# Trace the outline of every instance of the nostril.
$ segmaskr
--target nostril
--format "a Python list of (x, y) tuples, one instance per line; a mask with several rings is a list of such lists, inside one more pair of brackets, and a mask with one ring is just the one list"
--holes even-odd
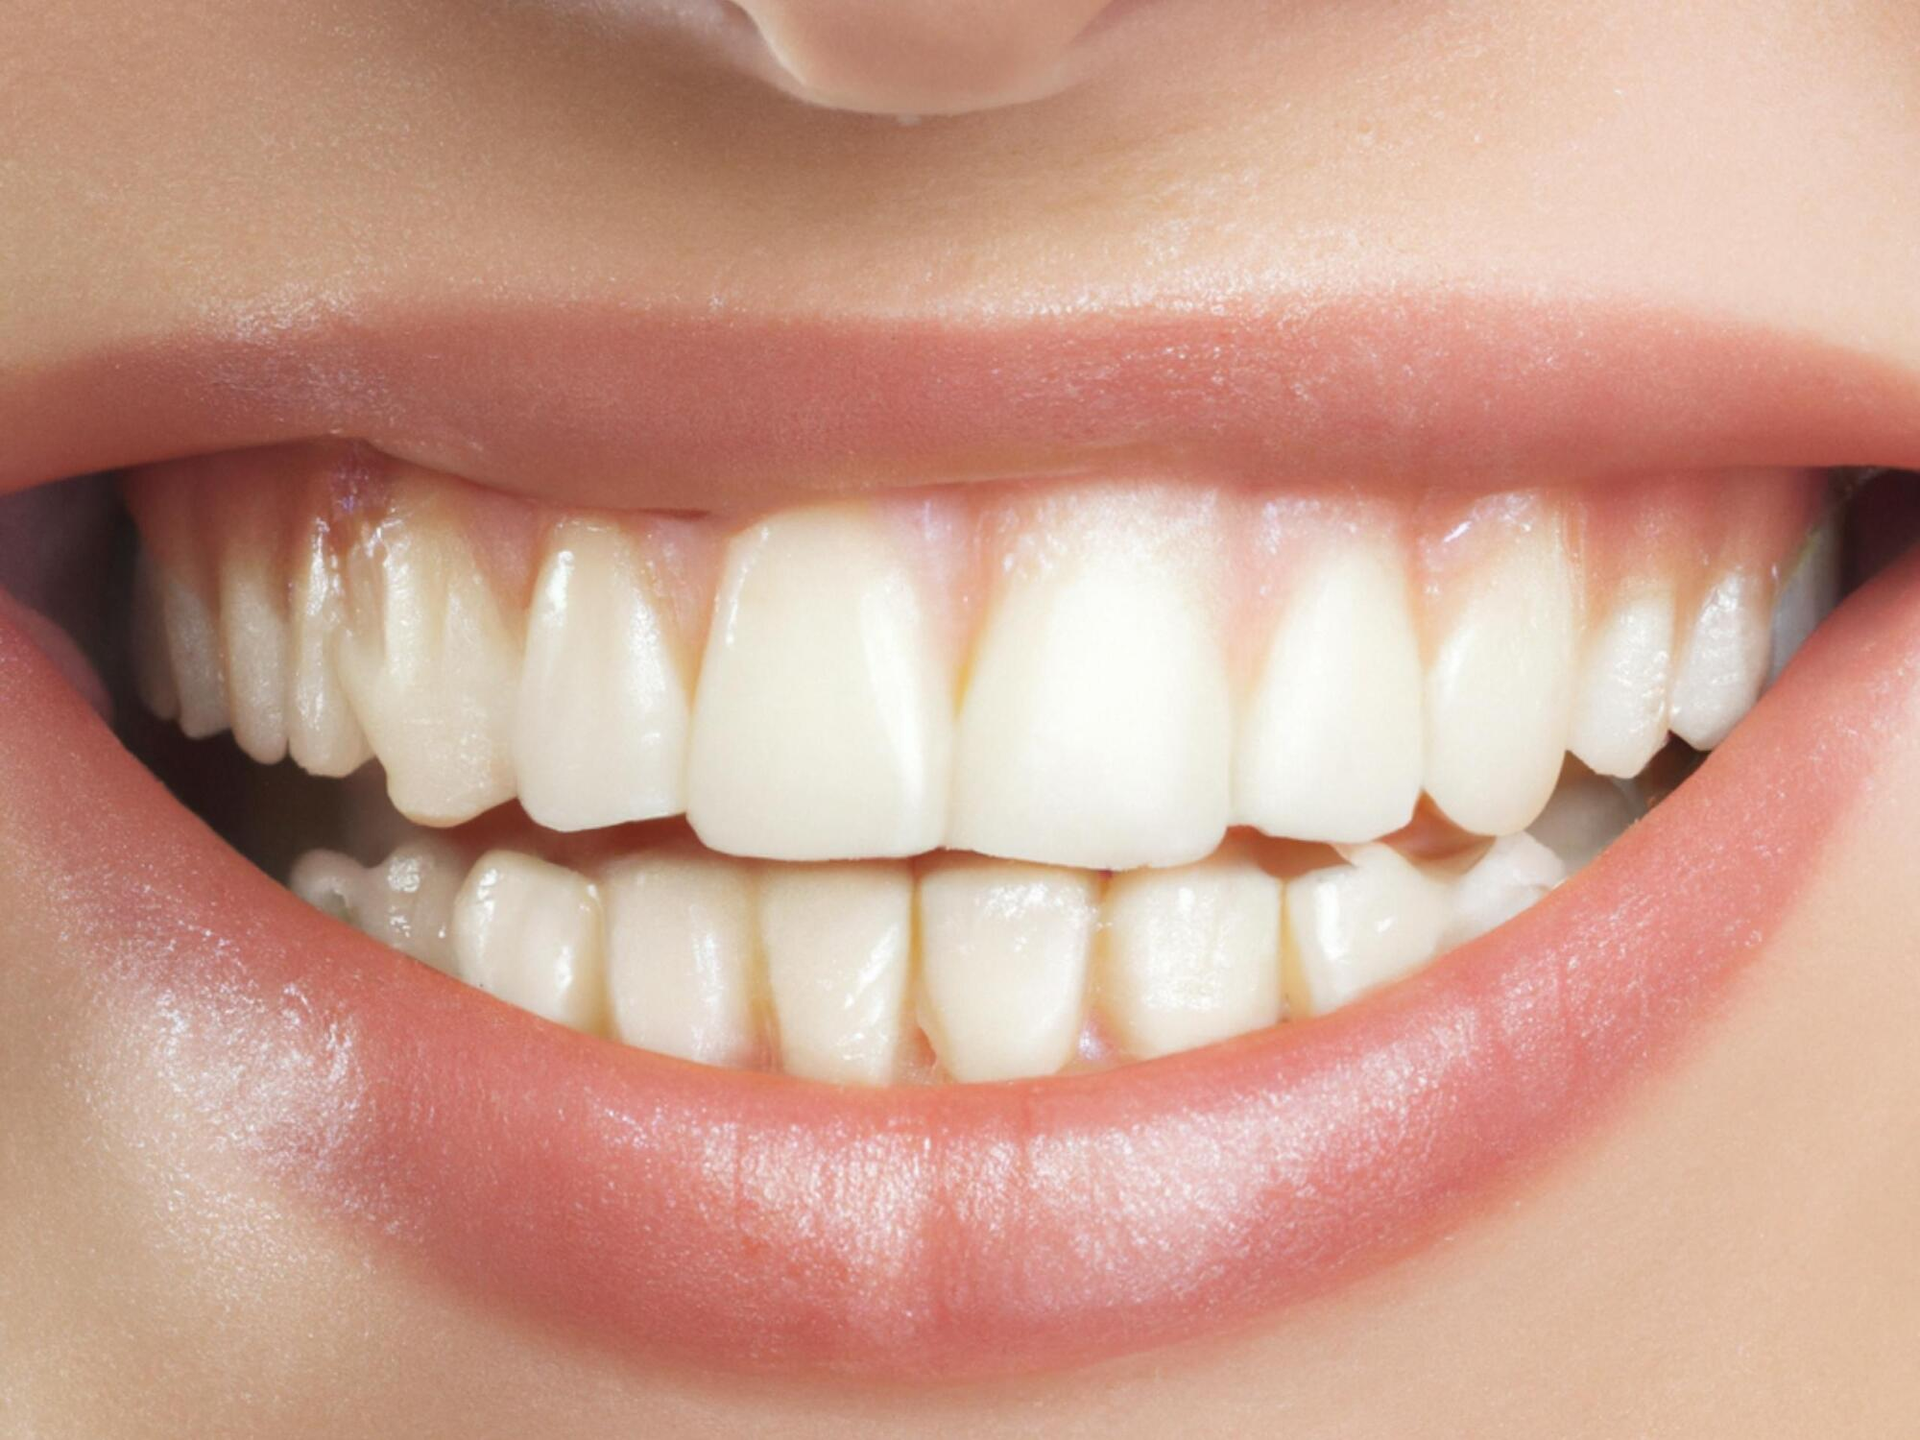
[(812, 103), (873, 113), (952, 113), (1016, 103), (1050, 93), (1064, 82), (1074, 43), (1111, 0), (729, 0), (752, 21), (781, 86)]

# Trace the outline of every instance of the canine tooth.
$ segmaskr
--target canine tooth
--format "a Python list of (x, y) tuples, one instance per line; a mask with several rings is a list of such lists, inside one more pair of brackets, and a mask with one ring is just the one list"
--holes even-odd
[(1320, 557), (1283, 612), (1238, 730), (1234, 779), (1236, 818), (1271, 835), (1330, 842), (1359, 842), (1392, 832), (1410, 820), (1420, 793), (1423, 761), (1422, 682), (1418, 642), (1409, 608), (1403, 563), (1387, 548), (1349, 542)]
[(371, 751), (339, 678), (336, 652), (345, 632), (345, 609), (338, 566), (324, 524), (315, 523), (305, 534), (295, 572), (291, 600), (291, 674), (286, 708), (289, 752), (298, 765), (311, 774), (333, 778), (351, 774), (371, 758)]
[(1527, 909), (1567, 877), (1566, 867), (1555, 853), (1531, 835), (1524, 833), (1500, 838), (1452, 886), (1451, 915), (1437, 948), (1444, 951), (1483, 935)]
[(570, 520), (555, 528), (535, 587), (513, 737), (513, 761), (521, 804), (538, 824), (565, 832), (673, 814), (684, 809), (689, 701), (661, 612), (649, 594), (637, 548), (621, 530), (603, 523)]
[(160, 601), (170, 667), (178, 700), (178, 719), (181, 730), (191, 738), (205, 738), (227, 729), (230, 721), (218, 623), (211, 608), (192, 587), (161, 567), (159, 573)]
[(161, 585), (157, 565), (143, 548), (136, 558), (132, 604), (131, 654), (136, 690), (143, 705), (156, 717), (167, 722), (178, 718), (179, 698), (173, 675), (162, 608)]
[(1626, 784), (1569, 766), (1549, 803), (1527, 832), (1558, 856), (1569, 874), (1581, 870), (1646, 812), (1644, 806)]
[(739, 864), (676, 846), (619, 861), (601, 874), (600, 889), (607, 922), (609, 976), (615, 1034), (631, 1045), (712, 1065), (744, 1066), (753, 1060), (757, 1046), (755, 1003), (756, 930), (752, 881)]
[(874, 513), (853, 505), (785, 512), (745, 530), (731, 542), (694, 703), (688, 781), (688, 818), (703, 842), (721, 851), (789, 860), (817, 860), (913, 854), (937, 845), (945, 827), (952, 726), (951, 683), (907, 561)]
[(471, 818), (514, 794), (510, 741), (520, 656), (488, 582), (451, 520), (423, 507), (396, 514), (378, 526), (349, 557), (346, 577), (350, 611), (348, 629), (338, 649), (339, 674), (361, 726), (387, 773), (389, 793), (397, 809), (419, 824), (454, 824)]
[(290, 877), (289, 888), (311, 905), (344, 920), (371, 937), (448, 974), (457, 972), (450, 930), (455, 903), (467, 871), (458, 852), (443, 842), (423, 840), (400, 845), (381, 865), (368, 870), (344, 855), (320, 849), (301, 856)]
[(1721, 577), (1707, 593), (1681, 648), (1673, 684), (1670, 722), (1673, 732), (1697, 750), (1711, 749), (1720, 743), (1756, 701), (1769, 668), (1770, 626), (1761, 581), (1737, 570)]
[(907, 996), (913, 946), (913, 879), (905, 865), (773, 866), (760, 884), (761, 931), (784, 1071), (833, 1083), (886, 1084), (898, 1069), (907, 1033)]
[(1568, 749), (1599, 774), (1625, 777), (1639, 773), (1666, 740), (1668, 689), (1673, 665), (1674, 601), (1671, 592), (1664, 589), (1627, 599), (1613, 610), (1588, 644), (1579, 675)]
[(284, 608), (284, 586), (276, 583), (277, 556), (229, 553), (222, 562), (219, 585), (221, 620), (224, 642), (224, 673), (234, 736), (243, 751), (258, 762), (272, 764), (284, 757), (289, 743), (286, 708), (291, 640), (289, 624)]
[(1281, 883), (1247, 860), (1212, 860), (1181, 869), (1133, 871), (1113, 878), (1105, 899), (1098, 991), (1103, 1011), (1125, 1048), (1140, 1059), (1185, 1050), (1276, 1023), (1282, 1012), (1280, 964)]
[(968, 859), (941, 865), (922, 876), (918, 895), (922, 964), (919, 1010), (922, 1025), (946, 1070), (958, 1081), (988, 1081), (1053, 1074), (1073, 1057), (1083, 1018), (1089, 952), (1097, 915), (1095, 878), (1085, 873), (1015, 863)]
[(996, 599), (979, 642), (959, 720), (950, 846), (992, 855), (1100, 869), (1186, 863), (1213, 851), (1228, 823), (1231, 721), (1222, 645), (1198, 576), (1124, 523), (1082, 536), (1080, 545), (1015, 570)]
[(1337, 1009), (1375, 987), (1418, 968), (1435, 955), (1450, 915), (1448, 888), (1383, 844), (1354, 848), (1347, 863), (1308, 873), (1288, 882), (1285, 912), (1285, 987), (1290, 1014), (1317, 1015)]
[(593, 1033), (602, 1029), (606, 1007), (606, 958), (600, 902), (594, 887), (574, 871), (519, 853), (495, 849), (482, 857), (467, 878), (454, 904), (451, 933), (459, 977), (510, 1003), (576, 1030)]
[(1521, 831), (1545, 805), (1560, 771), (1570, 723), (1575, 604), (1572, 573), (1558, 516), (1538, 507), (1504, 524), (1498, 543), (1486, 551), (1440, 641), (1426, 676), (1427, 790), (1441, 810), (1460, 827), (1479, 834), (1497, 835)]
[(1831, 518), (1815, 527), (1775, 599), (1772, 618), (1771, 651), (1772, 657), (1767, 684), (1771, 684), (1822, 620), (1831, 613), (1839, 601), (1842, 579), (1841, 527)]

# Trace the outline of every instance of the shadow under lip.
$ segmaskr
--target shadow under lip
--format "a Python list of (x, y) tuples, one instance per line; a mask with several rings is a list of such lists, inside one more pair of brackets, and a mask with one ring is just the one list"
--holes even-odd
[(27, 963), (58, 967), (65, 992), (112, 1012), (128, 1034), (208, 1078), (206, 1118), (278, 1183), (440, 1277), (595, 1341), (717, 1368), (926, 1379), (1059, 1367), (1231, 1327), (1407, 1252), (1514, 1172), (1568, 1142), (1695, 1030), (1791, 906), (1819, 846), (1910, 718), (1920, 634), (1920, 559), (1884, 576), (1835, 615), (1741, 730), (1660, 811), (1543, 904), (1423, 974), (1322, 1021), (1095, 1076), (927, 1091), (853, 1093), (774, 1076), (708, 1070), (564, 1032), (410, 963), (307, 908), (238, 859), (129, 758), (11, 624), (0, 628), (0, 879), (26, 895), (61, 897), (54, 918), (31, 906), (12, 922)]

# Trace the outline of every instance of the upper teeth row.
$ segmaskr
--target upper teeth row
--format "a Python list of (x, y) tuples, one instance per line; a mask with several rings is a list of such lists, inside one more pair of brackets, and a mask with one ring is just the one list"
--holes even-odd
[(721, 851), (793, 861), (905, 855), (942, 847), (1101, 870), (1184, 863), (1213, 852), (1231, 824), (1299, 839), (1354, 844), (1407, 823), (1423, 790), (1460, 827), (1486, 835), (1517, 834), (1541, 811), (1569, 750), (1602, 774), (1632, 775), (1673, 732), (1702, 749), (1718, 742), (1753, 703), (1771, 668), (1831, 602), (1836, 553), (1830, 535), (1810, 547), (1776, 598), (1778, 554), (1720, 553), (1688, 570), (1614, 562), (1604, 586), (1584, 570), (1577, 502), (1532, 494), (1499, 497), (1439, 538), (1330, 524), (1296, 547), (1249, 611), (1222, 584), (1222, 511), (1193, 496), (1102, 489), (1056, 499), (1043, 536), (1018, 535), (989, 560), (978, 619), (961, 627), (893, 510), (863, 501), (780, 511), (727, 540), (701, 657), (670, 599), (650, 529), (591, 516), (558, 518), (541, 537), (529, 604), (507, 601), (439, 489), (402, 485), (376, 514), (313, 516), (291, 565), (272, 546), (224, 545), (198, 585), (170, 565), (148, 564), (145, 579), (159, 619), (144, 642), (144, 694), (196, 736), (231, 726), (249, 754), (338, 776), (377, 756), (399, 810), (427, 824), (455, 824), (515, 795), (538, 823), (567, 831), (685, 812), (702, 841)]
[(294, 869), (292, 889), (383, 941), (550, 1020), (707, 1064), (744, 1066), (775, 1058), (787, 1072), (845, 1083), (881, 1084), (914, 1073), (923, 1034), (943, 1075), (963, 1082), (1053, 1074), (1103, 1042), (1136, 1059), (1169, 1053), (1337, 1007), (1512, 917), (1564, 878), (1564, 862), (1531, 835), (1503, 838), (1466, 868), (1414, 864), (1383, 844), (1355, 847), (1344, 860), (1284, 881), (1234, 849), (1195, 865), (1113, 876), (976, 857), (947, 857), (916, 868), (903, 861), (757, 866), (684, 845), (665, 846), (575, 870), (515, 851), (492, 850), (469, 867), (445, 840), (411, 841), (371, 870), (333, 852), (309, 852)]

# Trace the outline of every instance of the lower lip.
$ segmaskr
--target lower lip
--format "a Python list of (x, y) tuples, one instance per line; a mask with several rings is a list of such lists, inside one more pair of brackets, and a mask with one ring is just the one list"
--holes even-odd
[(275, 1181), (485, 1300), (648, 1355), (729, 1370), (830, 1371), (879, 1378), (945, 1378), (1060, 1367), (1232, 1327), (1409, 1252), (1526, 1161), (1553, 1153), (1693, 1033), (1791, 906), (1824, 835), (1847, 813), (1911, 701), (1910, 655), (1920, 654), (1920, 562), (1883, 577), (1834, 618), (1745, 725), (1684, 788), (1562, 892), (1419, 976), (1330, 1018), (1104, 1074), (995, 1086), (849, 1093), (776, 1076), (708, 1070), (564, 1032), (410, 963), (297, 903), (210, 834), (137, 765), (10, 619), (0, 628), (0, 884), (61, 899), (64, 953), (97, 960), (77, 982), (123, 1015), (165, 1004), (171, 1046), (219, 1085), (218, 1119)]

